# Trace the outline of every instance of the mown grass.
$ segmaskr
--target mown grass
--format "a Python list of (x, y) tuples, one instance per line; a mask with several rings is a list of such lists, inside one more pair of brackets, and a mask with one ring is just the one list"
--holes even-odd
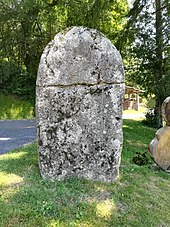
[(108, 183), (94, 182), (82, 179), (82, 180), (71, 178), (62, 182), (51, 182), (40, 177), (38, 166), (36, 144), (17, 150), (11, 152), (5, 155), (0, 156), (0, 226), (23, 227), (47, 227), (70, 227), (74, 226), (79, 227), (108, 227), (120, 227), (125, 226), (129, 227), (133, 226), (140, 227), (170, 227), (170, 176), (153, 166), (153, 163), (145, 166), (139, 166), (132, 163), (132, 157), (136, 151), (147, 152), (147, 146), (154, 135), (155, 131), (142, 125), (140, 121), (124, 120), (124, 146), (122, 156), (122, 162), (120, 170), (120, 179), (113, 183)]
[(34, 108), (32, 104), (28, 101), (17, 98), (13, 96), (2, 95), (1, 93), (0, 98), (0, 118), (1, 120), (12, 119), (30, 119), (34, 118)]

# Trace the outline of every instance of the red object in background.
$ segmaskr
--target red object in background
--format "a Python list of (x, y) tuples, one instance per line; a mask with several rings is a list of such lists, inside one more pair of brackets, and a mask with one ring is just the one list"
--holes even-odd
[(148, 147), (148, 151), (151, 157), (153, 158), (152, 150), (151, 149), (149, 145)]
[(151, 154), (149, 145), (148, 148), (148, 152)]

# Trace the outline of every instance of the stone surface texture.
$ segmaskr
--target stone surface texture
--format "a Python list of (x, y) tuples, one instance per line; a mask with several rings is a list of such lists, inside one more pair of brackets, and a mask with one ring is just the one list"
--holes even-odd
[(74, 27), (65, 32), (57, 34), (52, 42), (48, 44), (43, 53), (41, 59), (38, 72), (36, 88), (37, 133), (39, 157), (39, 163), (41, 175), (52, 180), (62, 180), (70, 176), (110, 182), (115, 180), (119, 174), (119, 169), (123, 139), (122, 128), (122, 107), (124, 95), (124, 71), (120, 54), (108, 39), (98, 31), (81, 27)]
[(162, 114), (167, 126), (170, 126), (170, 97), (167, 97), (164, 101), (162, 105)]
[(170, 97), (167, 97), (164, 101), (162, 105), (162, 115), (165, 121), (166, 125), (158, 130), (155, 135), (155, 137), (151, 142), (149, 146), (149, 149), (152, 156), (156, 163), (163, 169), (168, 172), (170, 172)]

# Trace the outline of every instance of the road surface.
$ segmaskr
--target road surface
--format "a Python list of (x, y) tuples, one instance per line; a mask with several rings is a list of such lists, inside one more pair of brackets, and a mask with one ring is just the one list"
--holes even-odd
[(4, 154), (11, 150), (18, 148), (23, 145), (31, 142), (35, 140), (36, 139), (36, 135), (35, 120), (0, 120), (0, 155), (3, 154)]

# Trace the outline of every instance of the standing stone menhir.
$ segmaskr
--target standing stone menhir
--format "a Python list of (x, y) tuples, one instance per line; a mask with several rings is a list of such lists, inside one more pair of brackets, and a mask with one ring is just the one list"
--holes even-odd
[(89, 179), (105, 181), (114, 181), (117, 177), (119, 173), (120, 158), (121, 154), (123, 137), (122, 132), (122, 106), (124, 95), (124, 71), (120, 54), (108, 39), (98, 31), (81, 27), (74, 27), (66, 32), (60, 33), (56, 35), (53, 41), (48, 44), (43, 53), (40, 62), (36, 87), (37, 130), (40, 172), (44, 178), (49, 178), (53, 180), (62, 180), (70, 176), (83, 177)]

